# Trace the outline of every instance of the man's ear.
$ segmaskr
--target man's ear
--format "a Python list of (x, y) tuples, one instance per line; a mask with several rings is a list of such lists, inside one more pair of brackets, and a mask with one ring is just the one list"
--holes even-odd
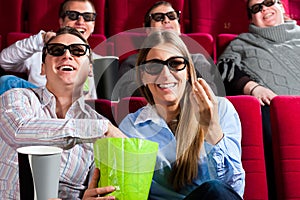
[(46, 75), (45, 70), (45, 64), (43, 62), (41, 65), (41, 71), (40, 75)]

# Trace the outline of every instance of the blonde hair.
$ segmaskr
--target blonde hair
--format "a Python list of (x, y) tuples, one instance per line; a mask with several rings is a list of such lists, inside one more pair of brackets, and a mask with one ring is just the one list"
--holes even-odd
[(160, 30), (152, 33), (146, 38), (139, 52), (136, 68), (137, 72), (137, 79), (138, 85), (141, 85), (140, 90), (142, 94), (150, 104), (154, 104), (153, 96), (147, 86), (143, 84), (141, 72), (142, 73), (143, 68), (139, 67), (146, 59), (149, 52), (153, 47), (164, 44), (169, 44), (173, 45), (175, 50), (188, 60), (187, 72), (188, 72), (189, 79), (186, 85), (185, 91), (180, 103), (181, 110), (177, 128), (174, 134), (177, 142), (176, 151), (176, 160), (170, 176), (170, 181), (173, 185), (174, 189), (177, 191), (186, 185), (191, 183), (198, 175), (198, 163), (200, 152), (204, 139), (204, 133), (200, 126), (198, 121), (199, 117), (199, 112), (195, 112), (195, 109), (192, 108), (192, 102), (191, 98), (192, 86), (196, 79), (196, 72), (189, 52), (186, 46), (176, 32), (165, 30)]

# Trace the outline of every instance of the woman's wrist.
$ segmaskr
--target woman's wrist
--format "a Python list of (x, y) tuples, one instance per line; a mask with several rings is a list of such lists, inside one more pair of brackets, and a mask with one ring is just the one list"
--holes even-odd
[(254, 90), (259, 86), (261, 85), (259, 84), (258, 84), (253, 87), (251, 88), (253, 89), (251, 89), (249, 94), (252, 95), (253, 95)]
[(256, 87), (258, 86), (256, 85), (260, 85), (259, 84), (253, 81), (249, 81), (244, 87), (243, 92), (245, 95), (252, 95), (253, 91), (253, 88)]

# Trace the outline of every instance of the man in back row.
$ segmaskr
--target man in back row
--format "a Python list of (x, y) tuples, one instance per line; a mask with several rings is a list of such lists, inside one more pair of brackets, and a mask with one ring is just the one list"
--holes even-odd
[[(180, 35), (181, 33), (179, 20), (180, 18), (180, 11), (174, 10), (171, 3), (164, 1), (158, 1), (151, 6), (146, 13), (144, 17), (144, 24), (147, 34), (158, 29), (165, 29), (174, 31)], [(198, 77), (203, 77), (207, 82), (215, 94), (219, 96), (225, 96), (225, 90), (224, 85), (217, 67), (214, 64), (212, 60), (207, 60), (205, 56), (200, 53), (195, 54), (191, 54), (192, 59), (195, 66)], [(141, 96), (138, 90), (138, 86), (135, 81), (136, 77), (135, 68), (135, 63), (137, 58), (137, 54), (133, 54), (126, 59), (121, 65), (119, 69), (119, 75), (118, 73), (119, 81), (117, 85), (120, 97), (137, 96)], [(188, 46), (190, 44), (185, 44)]]
[[(16, 72), (28, 73), (28, 81), (15, 76), (9, 75), (0, 77), (0, 95), (9, 89), (21, 87), (28, 88), (34, 88), (40, 86), (44, 86), (46, 82), (46, 77), (41, 74), (41, 67), (42, 61), (41, 59), (43, 44), (52, 36), (56, 34), (52, 31), (46, 32), (42, 30), (39, 33), (28, 38), (18, 41), (5, 49), (4, 48), (0, 54), (0, 64), (3, 69)], [(94, 30), (96, 15), (93, 3), (89, 0), (66, 0), (60, 5), (59, 16), (59, 23), (60, 27), (68, 26), (78, 29), (86, 40)], [(91, 72), (85, 84), (84, 90), (86, 98), (96, 98), (94, 79)]]

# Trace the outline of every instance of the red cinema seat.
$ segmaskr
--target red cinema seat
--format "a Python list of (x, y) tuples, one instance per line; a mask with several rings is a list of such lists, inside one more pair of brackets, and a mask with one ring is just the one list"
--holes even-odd
[(88, 39), (89, 44), (93, 51), (95, 53), (102, 56), (110, 56), (114, 55), (114, 48), (113, 43), (109, 42), (106, 40), (106, 36), (102, 34), (92, 34)]
[(272, 133), (273, 145), (275, 175), (277, 186), (277, 195), (278, 199), (283, 200), (291, 200), (300, 199), (299, 181), (300, 179), (300, 139), (299, 135), (300, 125), (299, 121), (300, 117), (300, 96), (277, 96), (272, 99), (270, 107), (270, 112)]
[(268, 194), (266, 173), (263, 141), (262, 122), (261, 113), (261, 109), (260, 104), (256, 98), (252, 96), (244, 95), (240, 95), (238, 96), (228, 96), (226, 97), (234, 106), (239, 115), (241, 123), (242, 129), (242, 161), (244, 169), (246, 173), (246, 181), (244, 197), (245, 200), (268, 200)]
[(138, 53), (139, 50), (146, 36), (147, 36), (146, 33), (136, 32), (126, 31), (128, 32), (122, 32), (115, 35), (110, 38), (109, 37), (109, 41), (112, 41), (114, 45), (115, 52), (115, 56), (118, 56), (119, 58), (119, 62), (120, 64), (130, 55)]
[[(202, 0), (200, 1), (190, 1), (190, 16), (191, 32), (199, 32), (210, 33), (215, 38), (218, 34), (223, 33), (230, 33), (237, 34), (248, 31), (249, 20), (248, 19), (246, 7), (246, 1), (240, 0)], [(238, 10), (240, 12), (234, 12)]]
[(6, 42), (7, 46), (9, 46), (18, 41), (29, 37), (33, 34), (21, 32), (11, 32), (7, 34)]
[[(145, 1), (137, 0), (110, 0), (106, 3), (108, 3), (108, 19), (107, 23), (109, 24), (108, 33), (109, 37), (113, 36), (116, 34), (129, 30), (143, 27), (144, 17), (147, 11), (157, 0), (149, 0)], [(184, 0), (170, 0), (169, 2), (172, 4), (175, 10), (179, 10), (183, 12)], [(183, 27), (183, 25), (180, 26)]]
[[(300, 25), (300, 0), (291, 0), (287, 1), (290, 3), (288, 3), (289, 7), (289, 14), (291, 18), (297, 21), (298, 25)], [(287, 12), (287, 9), (286, 10)]]
[(217, 34), (216, 43), (216, 53), (217, 58), (221, 55), (232, 40), (237, 37), (237, 34), (219, 34), (218, 36)]
[(187, 46), (190, 53), (201, 53), (207, 57), (214, 59), (214, 48), (215, 50), (214, 44), (214, 40), (212, 36), (208, 33), (189, 33), (185, 34), (182, 34), (181, 37)]
[[(119, 57), (121, 63), (129, 56), (138, 52), (144, 40), (147, 36), (146, 33), (134, 32), (128, 31), (126, 32), (122, 32), (113, 36), (114, 37), (112, 37), (108, 39), (114, 42), (115, 55)], [(183, 41), (184, 41), (190, 52), (191, 53), (201, 53), (205, 55), (206, 57), (213, 58), (214, 56), (214, 40), (212, 36), (210, 34), (206, 33), (190, 33), (186, 34), (182, 34), (181, 37)]]
[(95, 110), (100, 114), (107, 118), (108, 119), (115, 125), (117, 125), (115, 115), (116, 103), (107, 99), (88, 99), (90, 100), (86, 100), (87, 105), (88, 104)]
[(3, 39), (2, 47), (3, 49), (6, 45), (6, 37), (7, 33), (12, 32), (21, 32), (23, 27), (24, 18), (22, 4), (23, 6), (23, 0), (11, 0), (7, 1), (5, 0), (1, 0), (0, 3), (0, 25), (1, 23), (0, 30), (0, 34), (2, 35)]
[(147, 103), (146, 99), (143, 97), (125, 97), (121, 99), (120, 100), (117, 106), (117, 123), (120, 124), (120, 123), (127, 114), (132, 113), (136, 111), (140, 108), (146, 105)]

